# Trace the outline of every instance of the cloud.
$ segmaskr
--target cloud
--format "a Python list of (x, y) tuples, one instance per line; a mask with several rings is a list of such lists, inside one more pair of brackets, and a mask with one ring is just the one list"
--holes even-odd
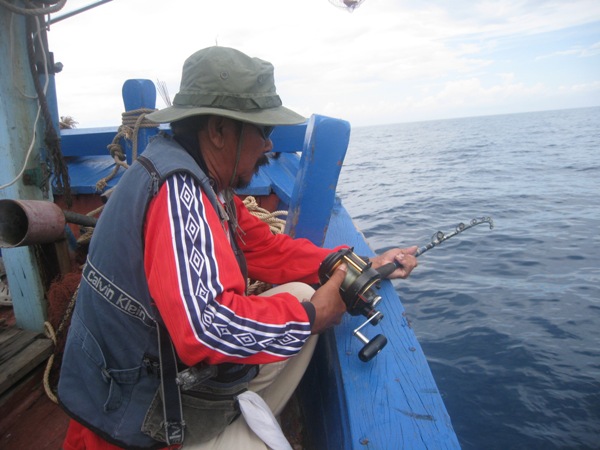
[[(351, 14), (333, 6), (326, 0), (290, 3), (278, 0), (198, 2), (175, 0), (168, 3), (156, 0), (129, 0), (112, 2), (50, 27), (49, 40), (57, 60), (65, 63), (65, 70), (57, 76), (61, 115), (73, 115), (83, 126), (117, 124), (122, 110), (120, 88), (127, 78), (161, 79), (166, 83), (172, 98), (178, 90), (181, 67), (185, 58), (198, 49), (215, 44), (231, 46), (274, 63), (278, 90), (285, 103), (305, 115), (315, 112), (349, 118), (359, 124), (406, 119), (406, 108), (416, 108), (423, 117), (438, 117), (440, 110), (450, 110), (442, 101), (452, 104), (454, 115), (465, 115), (474, 109), (469, 103), (490, 109), (496, 100), (501, 107), (510, 98), (517, 102), (519, 95), (533, 96), (539, 84), (552, 89), (544, 71), (523, 79), (525, 67), (517, 67), (512, 60), (527, 48), (530, 37), (600, 20), (600, 2), (593, 0), (560, 1), (556, 0), (474, 1), (458, 0), (450, 5), (412, 0), (367, 0)], [(546, 48), (541, 58), (549, 62), (559, 58), (586, 58), (592, 62), (599, 54), (599, 42), (593, 43), (572, 41)], [(498, 50), (511, 53), (511, 58), (498, 59)], [(512, 73), (510, 82), (502, 78), (505, 73)], [(572, 85), (583, 82), (573, 79)]]
[(583, 58), (592, 57), (600, 55), (600, 42), (597, 42), (587, 47), (576, 46), (567, 50), (557, 51), (549, 54), (536, 57), (536, 60), (540, 60), (557, 57), (569, 56), (573, 56)]

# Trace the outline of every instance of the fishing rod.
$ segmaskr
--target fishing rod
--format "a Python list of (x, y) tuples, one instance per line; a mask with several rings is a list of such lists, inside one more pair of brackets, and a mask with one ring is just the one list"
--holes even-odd
[[(457, 225), (453, 231), (446, 234), (442, 231), (436, 232), (432, 237), (429, 243), (418, 248), (414, 256), (417, 257), (429, 250), (437, 246), (443, 242), (475, 226), (486, 223), (488, 224), (490, 231), (494, 226), (493, 221), (491, 217), (487, 216), (472, 219), (468, 224), (462, 223), (462, 222)], [(401, 263), (395, 261), (378, 268), (377, 270), (384, 279), (386, 277), (397, 269), (401, 267)]]
[[(384, 335), (380, 334), (369, 340), (361, 331), (366, 324), (376, 325), (384, 318), (383, 314), (375, 308), (382, 298), (377, 292), (380, 286), (380, 281), (402, 266), (400, 262), (396, 261), (384, 265), (376, 269), (372, 268), (372, 263), (366, 258), (360, 257), (353, 252), (353, 248), (345, 248), (327, 256), (319, 268), (319, 278), (322, 285), (333, 275), (336, 268), (342, 263), (346, 264), (348, 270), (340, 288), (340, 293), (349, 314), (366, 316), (367, 320), (353, 331), (353, 335), (366, 345), (359, 351), (359, 358), (366, 363), (380, 352), (387, 343), (387, 339)], [(487, 216), (472, 219), (468, 224), (460, 222), (453, 231), (446, 233), (439, 231), (434, 234), (429, 243), (418, 248), (414, 256), (417, 257), (447, 240), (475, 226), (486, 223), (492, 230), (494, 225), (492, 218)]]

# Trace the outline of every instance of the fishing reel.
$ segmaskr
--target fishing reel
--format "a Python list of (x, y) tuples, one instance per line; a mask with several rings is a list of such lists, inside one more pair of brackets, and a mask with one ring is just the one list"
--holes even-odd
[(377, 270), (372, 268), (372, 263), (365, 260), (354, 253), (352, 248), (347, 248), (328, 255), (320, 265), (318, 273), (321, 284), (326, 283), (341, 264), (346, 264), (347, 272), (340, 288), (340, 293), (349, 314), (354, 316), (363, 315), (368, 320), (352, 332), (364, 345), (359, 353), (359, 357), (363, 362), (367, 362), (377, 355), (387, 344), (387, 339), (382, 333), (369, 340), (360, 330), (368, 324), (377, 325), (384, 317), (382, 313), (375, 308), (381, 300), (381, 296), (377, 292), (380, 286), (380, 281), (384, 276)]

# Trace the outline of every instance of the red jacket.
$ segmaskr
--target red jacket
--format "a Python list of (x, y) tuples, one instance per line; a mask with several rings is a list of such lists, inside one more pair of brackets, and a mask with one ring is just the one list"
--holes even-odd
[[(168, 179), (152, 202), (146, 215), (145, 238), (145, 269), (151, 294), (161, 313), (179, 356), (186, 365), (194, 365), (201, 361), (213, 364), (228, 362), (256, 364), (269, 363), (285, 359), (297, 353), (311, 333), (307, 310), (291, 294), (283, 293), (271, 297), (245, 296), (246, 283), (229, 242), (229, 234), (206, 196), (191, 177), (176, 175)], [(238, 243), (246, 258), (249, 278), (276, 284), (297, 281), (318, 283), (318, 266), (332, 250), (319, 248), (306, 239), (292, 239), (287, 235), (271, 233), (269, 226), (251, 214), (240, 199), (235, 198), (239, 229), (236, 234)]]

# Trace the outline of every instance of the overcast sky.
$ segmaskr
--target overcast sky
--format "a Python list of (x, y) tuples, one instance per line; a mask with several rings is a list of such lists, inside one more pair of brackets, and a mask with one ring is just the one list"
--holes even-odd
[[(50, 26), (49, 36), (50, 49), (65, 68), (57, 77), (59, 114), (72, 116), (82, 127), (120, 125), (122, 111), (121, 86), (127, 78), (142, 78), (165, 81), (172, 99), (178, 90), (183, 61), (196, 50), (219, 43), (274, 63), (277, 89), (285, 105), (306, 116), (315, 113), (347, 119), (355, 126), (600, 105), (600, 0), (456, 0), (436, 1), (400, 0), (367, 0), (351, 14), (325, 0), (290, 1), (286, 0), (116, 0)], [(87, 0), (68, 0), (65, 8), (53, 17), (92, 3)], [(157, 95), (157, 108), (166, 106)]]

